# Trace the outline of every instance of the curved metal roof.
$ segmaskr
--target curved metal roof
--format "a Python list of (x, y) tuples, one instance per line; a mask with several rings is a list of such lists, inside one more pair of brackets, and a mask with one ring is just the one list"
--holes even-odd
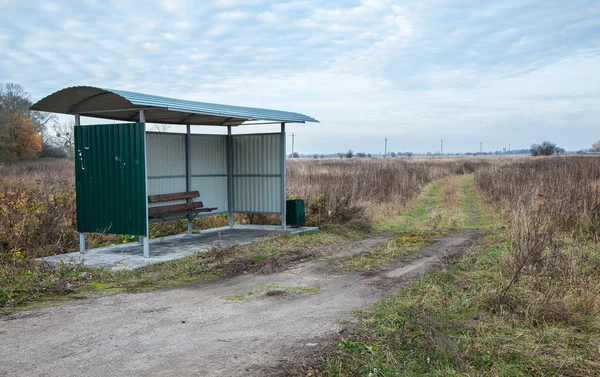
[(79, 114), (83, 116), (126, 121), (139, 121), (139, 109), (145, 109), (144, 114), (146, 121), (151, 123), (236, 126), (248, 121), (268, 121), (292, 123), (319, 122), (315, 119), (302, 114), (284, 111), (226, 105), (182, 100), (121, 90), (117, 90), (86, 86), (67, 87), (40, 100), (29, 109), (33, 110), (66, 114)]

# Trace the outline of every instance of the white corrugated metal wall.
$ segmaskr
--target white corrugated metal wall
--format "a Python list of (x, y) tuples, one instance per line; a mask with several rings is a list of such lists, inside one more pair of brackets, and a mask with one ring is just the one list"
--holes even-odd
[[(175, 134), (151, 133), (147, 133), (147, 158), (148, 180), (148, 195), (153, 195), (186, 191), (185, 135)], [(152, 203), (150, 206), (157, 205)]]
[(201, 195), (201, 199), (206, 207), (217, 207), (218, 210), (211, 213), (220, 212), (227, 212), (227, 152), (226, 148), (227, 140), (227, 136), (223, 135), (201, 135), (193, 134), (191, 137), (191, 156), (192, 190), (198, 190)]
[[(233, 135), (233, 212), (274, 213), (281, 213), (281, 144), (280, 134), (269, 134)], [(191, 189), (200, 191), (200, 199), (206, 207), (218, 207), (216, 213), (227, 212), (227, 135), (206, 135), (192, 134), (190, 142), (191, 150)], [(147, 133), (148, 177), (148, 195), (154, 195), (186, 191), (186, 134)]]
[(239, 135), (233, 136), (233, 182), (234, 212), (271, 213), (281, 213), (281, 135), (277, 134), (261, 134)]

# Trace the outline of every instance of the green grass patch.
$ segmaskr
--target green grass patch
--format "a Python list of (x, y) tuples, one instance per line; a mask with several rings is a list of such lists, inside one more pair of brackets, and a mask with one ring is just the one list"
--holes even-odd
[(420, 245), (426, 245), (431, 244), (436, 241), (430, 236), (419, 234), (405, 234), (387, 242), (391, 246), (396, 246), (409, 244)]
[(426, 227), (426, 223), (429, 215), (434, 208), (439, 205), (439, 200), (440, 194), (447, 182), (446, 178), (434, 182), (425, 187), (424, 191), (409, 207), (404, 210), (398, 218), (393, 218), (382, 220), (376, 223), (374, 227), (377, 231), (382, 232), (415, 233), (422, 233)]
[(349, 257), (337, 259), (342, 265), (353, 270), (365, 271), (390, 262), (399, 258), (411, 255), (419, 251), (424, 246), (430, 244), (435, 243), (435, 239), (426, 235), (412, 234), (405, 234), (386, 242), (376, 245), (369, 250)]

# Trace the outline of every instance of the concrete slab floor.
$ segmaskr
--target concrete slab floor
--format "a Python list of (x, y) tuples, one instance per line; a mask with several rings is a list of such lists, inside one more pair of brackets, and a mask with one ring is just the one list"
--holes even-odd
[(92, 267), (101, 267), (113, 270), (126, 269), (131, 270), (145, 267), (152, 264), (179, 259), (185, 256), (200, 252), (205, 252), (212, 247), (220, 243), (225, 247), (237, 244), (247, 244), (260, 241), (267, 237), (285, 232), (293, 234), (318, 231), (317, 227), (310, 227), (288, 228), (284, 230), (279, 226), (247, 225), (237, 225), (232, 228), (227, 227), (204, 230), (197, 234), (189, 235), (185, 234), (165, 237), (150, 240), (150, 258), (144, 258), (142, 245), (138, 243), (130, 243), (87, 250), (85, 254), (74, 252), (41, 258), (39, 260), (52, 265), (58, 265), (61, 261), (66, 264), (81, 264)]

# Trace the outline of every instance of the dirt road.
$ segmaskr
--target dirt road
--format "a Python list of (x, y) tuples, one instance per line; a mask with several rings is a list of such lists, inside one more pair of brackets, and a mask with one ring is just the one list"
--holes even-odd
[[(398, 263), (367, 277), (355, 272), (348, 273), (326, 260), (300, 263), (283, 272), (267, 275), (250, 274), (192, 285), (184, 288), (134, 294), (121, 294), (22, 312), (0, 319), (0, 376), (108, 376), (121, 375), (144, 376), (252, 376), (277, 375), (285, 365), (302, 363), (303, 358), (316, 353), (342, 330), (344, 321), (352, 320), (355, 309), (363, 308), (393, 292), (400, 282), (413, 278), (445, 258), (460, 252), (474, 243), (477, 232), (465, 231), (441, 238), (436, 244), (423, 248), (411, 263)], [(363, 247), (375, 242), (365, 241)]]

